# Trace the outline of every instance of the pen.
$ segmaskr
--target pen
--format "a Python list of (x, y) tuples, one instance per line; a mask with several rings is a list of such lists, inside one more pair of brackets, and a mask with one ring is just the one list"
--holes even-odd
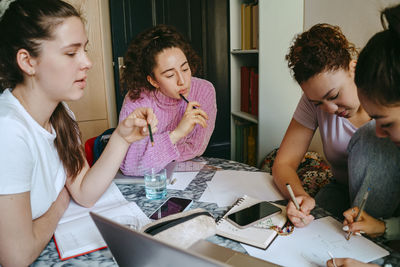
[(154, 141), (151, 128), (150, 124), (148, 124), (147, 123), (150, 137), (150, 140), (153, 147), (154, 145)]
[[(300, 211), (300, 207), (296, 199), (292, 189), (289, 183), (286, 183), (286, 186), (287, 188), (293, 203), (294, 203), (294, 204), (296, 208), (296, 209)], [(301, 220), (305, 225), (305, 222), (303, 218), (301, 218)]]
[(334, 257), (331, 253), (332, 252), (327, 251), (329, 252), (327, 252), (332, 259), (332, 260), (334, 267), (337, 267)]
[[(364, 195), (360, 206), (359, 211), (354, 221), (355, 222), (357, 222), (363, 211), (367, 200), (370, 189), (371, 188), (368, 188)], [(349, 240), (352, 234), (351, 230), (347, 235), (346, 238), (348, 240)]]
[[(187, 103), (189, 103), (189, 101), (181, 94), (179, 94), (182, 99)], [(196, 109), (195, 105), (194, 107), (193, 105), (193, 109)]]

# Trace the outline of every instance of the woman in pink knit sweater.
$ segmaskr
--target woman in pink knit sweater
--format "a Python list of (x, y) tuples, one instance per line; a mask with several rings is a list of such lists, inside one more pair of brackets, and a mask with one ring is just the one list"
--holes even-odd
[(173, 27), (165, 25), (158, 25), (141, 33), (132, 41), (125, 57), (125, 68), (121, 80), (121, 88), (127, 93), (121, 110), (119, 120), (123, 120), (134, 110), (139, 107), (151, 107), (159, 121), (157, 127), (157, 133), (153, 135), (154, 141), (153, 147), (149, 137), (131, 145), (120, 167), (121, 171), (126, 175), (143, 175), (144, 171), (153, 168), (157, 171), (163, 168), (172, 161), (184, 161), (202, 155), (206, 148), (214, 128), (217, 110), (215, 90), (211, 82), (191, 76), (201, 71), (201, 60), (185, 39)]

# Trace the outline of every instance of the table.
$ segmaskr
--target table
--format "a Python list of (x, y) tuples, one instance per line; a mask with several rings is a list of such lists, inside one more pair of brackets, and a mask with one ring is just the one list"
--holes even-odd
[[(110, 253), (109, 249), (105, 249), (64, 261), (60, 260), (53, 240), (51, 240), (39, 257), (31, 266), (99, 266), (103, 267), (108, 266), (117, 266)], [(215, 203), (206, 203), (198, 201), (206, 187), (206, 181), (211, 181), (215, 171), (213, 170), (201, 170), (184, 191), (176, 190), (168, 190), (168, 197), (173, 196), (177, 196), (189, 198), (194, 200), (193, 204), (191, 208), (203, 208), (207, 210), (216, 218), (220, 217), (227, 211), (228, 207), (219, 208)], [(146, 215), (149, 216), (166, 200), (148, 200), (145, 196), (145, 191), (144, 186), (136, 185), (117, 185), (128, 201), (132, 201), (136, 202)], [(197, 160), (208, 161), (207, 165), (218, 167), (226, 170), (259, 171), (259, 169), (244, 164), (229, 160), (213, 158), (200, 158)], [(240, 252), (247, 253), (238, 242), (217, 236), (213, 236), (207, 240), (222, 246), (230, 248)], [(390, 263), (394, 266), (400, 266), (400, 253), (394, 252), (389, 248), (384, 245), (379, 239), (377, 242), (392, 253), (383, 259), (378, 260), (377, 264)], [(312, 212), (316, 219), (330, 215), (330, 214), (320, 208), (316, 207)], [(278, 201), (279, 204), (285, 204), (285, 201)]]

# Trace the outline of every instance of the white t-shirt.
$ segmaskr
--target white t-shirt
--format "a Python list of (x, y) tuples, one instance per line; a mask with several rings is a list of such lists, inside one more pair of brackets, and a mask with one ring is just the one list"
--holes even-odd
[(12, 94), (8, 88), (0, 96), (0, 186), (0, 194), (15, 194), (30, 191), (30, 195), (32, 215), (32, 219), (36, 219), (45, 213), (56, 199), (65, 184), (66, 178), (65, 170), (57, 152), (54, 142), (56, 135), (52, 127), (52, 133), (48, 132), (33, 119), (16, 98)]
[(325, 156), (331, 166), (334, 177), (337, 181), (343, 184), (348, 184), (348, 165), (347, 161), (348, 157), (347, 148), (349, 141), (357, 129), (348, 119), (332, 114), (325, 112), (320, 108), (316, 106), (308, 100), (304, 94), (303, 95), (299, 102), (293, 117), (297, 122), (310, 129), (314, 130), (319, 127), (321, 137)]

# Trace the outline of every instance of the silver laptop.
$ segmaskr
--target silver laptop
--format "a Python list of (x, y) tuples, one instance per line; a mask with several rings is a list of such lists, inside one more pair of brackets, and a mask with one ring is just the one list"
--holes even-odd
[(256, 267), (260, 266), (279, 266), (214, 244), (203, 240), (195, 244), (187, 250), (184, 250), (157, 240), (150, 235), (138, 232), (118, 223), (90, 211), (91, 216), (103, 238), (119, 266), (155, 266), (159, 267), (176, 266), (204, 267), (227, 266), (252, 266)]

